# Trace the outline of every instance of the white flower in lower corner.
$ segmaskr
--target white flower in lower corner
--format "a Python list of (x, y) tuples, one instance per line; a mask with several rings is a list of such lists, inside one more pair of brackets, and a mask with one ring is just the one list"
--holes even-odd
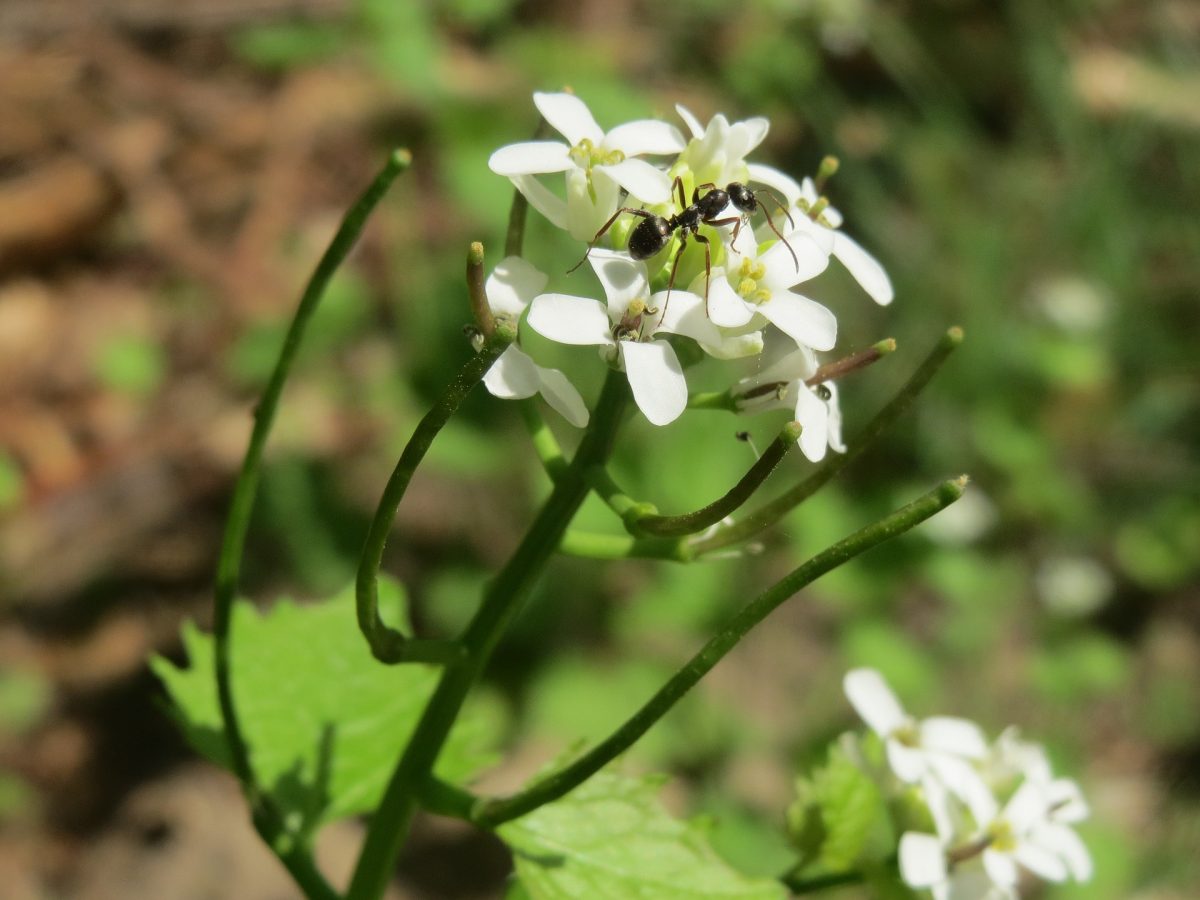
[[(589, 423), (588, 411), (579, 393), (561, 371), (540, 366), (514, 343), (504, 351), (484, 376), (485, 387), (492, 395), (504, 399), (524, 399), (539, 394), (573, 426), (582, 427)], [(532, 299), (544, 289), (548, 280), (547, 276), (522, 258), (514, 256), (504, 259), (493, 271), (485, 284), (485, 294), (492, 312), (497, 316), (517, 321)]]
[[(617, 208), (621, 189), (648, 205), (669, 202), (671, 181), (665, 173), (637, 156), (676, 154), (685, 147), (681, 133), (673, 126), (657, 120), (642, 120), (626, 123), (604, 132), (583, 101), (571, 93), (534, 93), (534, 102), (544, 119), (568, 141), (533, 141), (507, 145), (493, 153), (488, 164), (493, 172), (509, 177), (531, 205), (558, 227), (566, 229), (578, 240), (589, 241)], [(567, 198), (565, 202), (544, 186), (535, 176), (566, 172)]]
[(972, 765), (972, 761), (985, 759), (989, 750), (980, 728), (973, 722), (958, 717), (937, 716), (918, 720), (907, 714), (879, 672), (868, 667), (849, 671), (844, 678), (844, 690), (853, 707), (872, 730), (883, 739), (889, 768), (903, 782), (915, 784), (931, 779), (944, 786), (967, 804), (972, 811), (986, 811), (996, 806), (991, 791)]
[(815, 353), (807, 347), (800, 346), (754, 375), (740, 381), (732, 392), (740, 411), (754, 412), (780, 408), (794, 409), (794, 419), (803, 427), (797, 443), (805, 457), (814, 462), (822, 461), (828, 447), (842, 454), (846, 450), (841, 433), (842, 420), (836, 386), (832, 383), (810, 386), (805, 382), (817, 372), (818, 365)]
[(656, 335), (662, 332), (688, 336), (705, 345), (719, 345), (723, 337), (705, 315), (703, 297), (684, 291), (663, 292), (651, 296), (645, 266), (624, 254), (594, 249), (588, 258), (604, 288), (608, 307), (596, 299), (551, 293), (534, 298), (527, 318), (530, 326), (549, 339), (567, 344), (610, 347), (627, 374), (634, 400), (651, 423), (665, 426), (682, 414), (687, 404), (687, 387), (681, 365), (670, 343)]

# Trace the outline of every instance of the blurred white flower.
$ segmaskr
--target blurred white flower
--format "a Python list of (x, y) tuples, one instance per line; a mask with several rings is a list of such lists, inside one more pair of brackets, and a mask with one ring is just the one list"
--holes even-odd
[(1080, 556), (1060, 556), (1045, 560), (1038, 568), (1035, 574), (1035, 588), (1041, 602), (1051, 611), (1066, 616), (1080, 617), (1088, 615), (1103, 606), (1112, 594), (1114, 587), (1113, 578), (1107, 569), (1094, 559)]
[[(505, 350), (484, 376), (485, 387), (494, 396), (505, 399), (524, 399), (539, 394), (573, 426), (582, 427), (588, 423), (589, 413), (579, 393), (560, 370), (541, 367), (514, 343)], [(498, 317), (507, 317), (516, 322), (534, 297), (545, 289), (548, 277), (522, 258), (513, 256), (505, 259), (493, 270), (485, 285), (485, 294), (492, 312)]]
[[(683, 137), (674, 126), (655, 120), (640, 120), (620, 125), (606, 132), (598, 125), (585, 103), (571, 93), (534, 93), (534, 101), (545, 120), (568, 141), (532, 141), (507, 145), (494, 152), (488, 162), (492, 172), (509, 177), (531, 205), (558, 227), (566, 229), (578, 240), (589, 241), (618, 207), (621, 189), (648, 205), (669, 202), (671, 182), (665, 172), (636, 156), (676, 154), (684, 148)], [(552, 193), (534, 176), (566, 172), (566, 202)]]
[(971, 721), (955, 717), (937, 716), (919, 720), (907, 714), (879, 672), (868, 667), (849, 671), (844, 678), (844, 690), (852, 705), (864, 721), (884, 742), (889, 769), (903, 782), (915, 784), (932, 779), (962, 799), (972, 811), (990, 809), (996, 805), (991, 792), (970, 762), (987, 757), (987, 744), (981, 729)]

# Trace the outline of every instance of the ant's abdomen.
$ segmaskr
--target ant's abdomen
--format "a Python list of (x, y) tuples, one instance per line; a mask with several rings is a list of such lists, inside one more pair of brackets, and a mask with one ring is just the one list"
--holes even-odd
[(646, 260), (662, 250), (670, 240), (672, 230), (667, 220), (661, 217), (655, 217), (642, 220), (633, 230), (630, 234), (628, 248), (631, 257), (636, 260)]

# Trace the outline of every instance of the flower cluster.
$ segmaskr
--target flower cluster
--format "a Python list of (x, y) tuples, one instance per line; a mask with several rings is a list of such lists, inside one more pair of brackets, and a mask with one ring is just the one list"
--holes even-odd
[[(674, 342), (688, 338), (712, 358), (727, 360), (756, 356), (771, 346), (775, 358), (749, 377), (730, 379), (729, 404), (741, 412), (790, 407), (803, 428), (799, 446), (810, 460), (820, 460), (829, 448), (842, 452), (837, 389), (818, 374), (817, 352), (835, 348), (838, 321), (828, 308), (795, 290), (838, 259), (880, 305), (892, 301), (892, 287), (881, 265), (841, 230), (841, 218), (819, 191), (836, 167), (827, 161), (814, 179), (798, 182), (782, 172), (747, 159), (769, 132), (766, 118), (732, 122), (718, 113), (705, 127), (684, 107), (676, 108), (691, 138), (666, 121), (640, 120), (603, 130), (582, 100), (570, 93), (535, 93), (534, 102), (545, 121), (564, 138), (506, 145), (490, 157), (491, 170), (510, 179), (534, 209), (588, 247), (587, 259), (598, 279), (605, 299), (545, 291), (549, 278), (522, 259), (506, 258), (488, 280), (486, 296), (496, 316), (524, 317), (531, 328), (557, 343), (597, 346), (610, 364), (626, 372), (635, 402), (650, 422), (664, 426), (680, 416), (688, 404), (688, 386)], [(513, 345), (497, 362), (485, 383), (495, 396), (514, 398), (540, 395), (573, 425), (586, 425), (588, 412), (580, 396), (561, 371), (538, 366), (524, 350)], [(631, 252), (625, 245), (638, 223), (656, 227), (663, 247)], [(711, 194), (731, 201), (713, 200), (701, 216), (695, 203)], [(561, 194), (544, 176), (564, 175)]]
[(1092, 870), (1090, 854), (1072, 827), (1090, 813), (1076, 781), (1055, 777), (1042, 746), (1021, 739), (1014, 728), (1007, 729), (990, 746), (976, 723), (954, 717), (934, 717), (918, 720), (908, 715), (880, 674), (872, 669), (854, 669), (846, 675), (843, 686), (852, 705), (884, 745), (885, 777), (917, 799), (925, 814), (914, 818), (932, 823), (932, 832), (918, 827), (904, 831), (898, 847), (901, 878), (912, 888), (930, 890), (936, 900), (1016, 900), (1021, 870), (1046, 881), (1089, 880)]

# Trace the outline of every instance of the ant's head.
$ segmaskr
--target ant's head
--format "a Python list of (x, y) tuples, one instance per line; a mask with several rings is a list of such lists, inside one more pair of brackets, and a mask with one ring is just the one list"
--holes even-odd
[(758, 202), (755, 193), (745, 185), (737, 182), (733, 182), (726, 186), (730, 202), (741, 212), (751, 214), (757, 210)]

